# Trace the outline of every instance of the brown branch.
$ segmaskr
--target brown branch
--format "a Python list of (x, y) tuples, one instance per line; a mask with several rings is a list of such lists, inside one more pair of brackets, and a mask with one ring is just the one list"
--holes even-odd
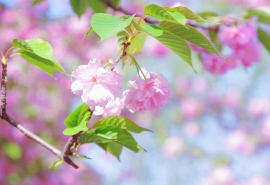
[(68, 156), (63, 157), (62, 152), (42, 139), (38, 136), (33, 133), (21, 125), (12, 118), (6, 113), (6, 104), (7, 84), (7, 63), (5, 58), (3, 55), (2, 62), (2, 70), (1, 89), (0, 114), (0, 118), (1, 118), (9, 123), (16, 128), (21, 132), (28, 138), (31, 139), (54, 154), (61, 159), (67, 163), (75, 168), (79, 168), (78, 167)]
[[(209, 30), (216, 31), (218, 30), (220, 25), (218, 24), (214, 24), (207, 26), (200, 25), (195, 22), (187, 22), (189, 23), (185, 23), (191, 26), (196, 28), (200, 28), (205, 30)], [(127, 15), (133, 15), (133, 13), (127, 11), (121, 7), (119, 6), (114, 5), (111, 0), (103, 0), (104, 3), (109, 7), (115, 11), (121, 12)], [(139, 17), (143, 17), (145, 21), (146, 22), (150, 24), (158, 24), (159, 22), (159, 21), (148, 19), (150, 18), (145, 18), (145, 15), (136, 15)], [(222, 24), (224, 22), (223, 20)], [(225, 22), (224, 24), (226, 24)]]
[[(80, 132), (76, 134), (72, 136), (71, 136), (65, 145), (63, 151), (61, 155), (62, 155), (61, 158), (69, 164), (73, 166), (74, 168), (78, 168), (78, 166), (72, 162), (69, 158), (69, 156), (73, 156), (73, 152), (75, 152), (76, 153), (78, 149), (80, 136), (85, 132)], [(90, 115), (88, 120), (90, 120), (93, 112), (94, 110), (90, 108), (89, 107)]]
[(61, 158), (66, 162), (71, 165), (75, 168), (79, 168), (78, 167), (74, 162), (73, 164), (73, 161), (68, 157), (72, 155), (72, 151), (71, 150), (76, 147), (76, 144), (78, 140), (80, 135), (81, 135), (81, 132), (78, 132), (80, 133), (74, 135), (70, 137), (68, 141), (65, 145), (62, 153), (61, 154)]
[(5, 57), (3, 55), (2, 62), (2, 71), (1, 88), (1, 98), (0, 107), (1, 105), (0, 112), (0, 116), (2, 117), (6, 112), (6, 101), (7, 85), (7, 65)]
[(58, 157), (61, 158), (61, 151), (57, 149), (51, 145), (49, 144), (38, 136), (33, 133), (21, 125), (12, 118), (7, 114), (4, 114), (1, 118), (9, 123), (16, 128), (21, 132), (28, 138), (31, 139), (39, 144), (54, 154)]
[(127, 38), (127, 42), (126, 40), (123, 44), (124, 45), (122, 50), (120, 54), (114, 63), (112, 68), (111, 69), (112, 72), (114, 69), (114, 68), (121, 59), (126, 56), (127, 53), (126, 52), (127, 47), (131, 44), (130, 43)]

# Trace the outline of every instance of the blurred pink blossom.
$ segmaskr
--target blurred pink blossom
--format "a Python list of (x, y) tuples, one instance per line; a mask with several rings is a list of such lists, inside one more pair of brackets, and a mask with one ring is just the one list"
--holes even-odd
[(222, 25), (218, 34), (219, 40), (221, 43), (229, 46), (232, 48), (236, 48), (247, 45), (250, 41), (254, 39), (257, 35), (256, 29), (252, 26), (251, 22), (247, 22), (249, 23), (241, 24), (240, 24), (236, 26), (230, 26)]
[(226, 72), (231, 68), (233, 67), (233, 64), (230, 63), (224, 59), (217, 55), (210, 53), (212, 54), (205, 55), (203, 58), (202, 63), (206, 70), (211, 73), (216, 75), (225, 73)]
[(184, 132), (187, 136), (192, 137), (194, 137), (198, 135), (200, 131), (200, 129), (198, 125), (198, 123), (190, 121), (190, 122), (185, 123), (184, 126)]
[(246, 66), (244, 67), (249, 67), (251, 64), (260, 62), (262, 58), (262, 52), (263, 48), (262, 44), (256, 41), (252, 41), (246, 44), (246, 45), (235, 49), (235, 54), (238, 58), (242, 65)]
[(201, 100), (195, 99), (191, 97), (186, 97), (188, 98), (183, 98), (180, 103), (180, 111), (184, 118), (189, 118), (187, 119), (194, 118), (195, 118), (202, 114), (203, 110), (203, 105)]
[(104, 69), (101, 62), (97, 58), (89, 61), (88, 65), (83, 65), (79, 66), (76, 70), (72, 72), (71, 76), (73, 83), (72, 81), (71, 89), (74, 94), (81, 96), (83, 102), (87, 103), (90, 106), (99, 106), (104, 107), (110, 101), (115, 99), (121, 90), (122, 86), (123, 77), (115, 72), (107, 69)]
[(201, 184), (202, 185), (238, 185), (233, 178), (231, 170), (226, 166), (219, 166), (210, 171), (210, 172), (203, 180)]
[(164, 106), (169, 98), (171, 98), (173, 92), (172, 91), (167, 80), (163, 75), (154, 73), (149, 73), (146, 78), (147, 79), (142, 79), (138, 77), (136, 77), (129, 81), (129, 84), (130, 88), (126, 93), (125, 91), (126, 95), (125, 103), (127, 108), (132, 112), (139, 111), (137, 112), (144, 113), (148, 110), (149, 111), (153, 111), (158, 109)]
[(154, 39), (150, 37), (148, 38), (147, 39), (145, 43), (145, 52), (146, 50), (148, 55), (149, 53), (151, 56), (162, 57), (166, 56), (170, 51), (167, 47), (160, 42), (155, 39)]
[(257, 117), (262, 115), (268, 112), (269, 112), (270, 108), (270, 101), (267, 99), (263, 99), (255, 98), (251, 100), (248, 104), (247, 108), (248, 114), (252, 117)]
[(254, 147), (250, 140), (248, 135), (245, 131), (241, 130), (236, 130), (232, 132), (228, 135), (228, 136), (226, 140), (226, 144), (229, 149), (240, 152), (246, 154), (250, 154), (254, 151)]
[(267, 117), (263, 119), (262, 126), (261, 124), (260, 131), (261, 135), (265, 142), (270, 143), (270, 116), (267, 116)]
[(233, 89), (229, 89), (226, 93), (224, 97), (224, 103), (230, 107), (233, 108), (237, 108), (239, 106), (241, 99), (241, 94), (238, 89), (234, 88)]
[(194, 79), (192, 83), (192, 87), (194, 91), (201, 93), (203, 93), (208, 90), (209, 85), (206, 79), (202, 77), (198, 77)]
[(259, 175), (255, 175), (251, 176), (251, 178), (247, 181), (246, 185), (269, 185), (269, 181), (268, 183), (265, 178), (263, 176)]
[(171, 158), (173, 158), (182, 151), (183, 151), (184, 147), (185, 146), (183, 141), (180, 137), (176, 136), (170, 136), (172, 137), (168, 137), (162, 147), (162, 154), (167, 158), (173, 159)]

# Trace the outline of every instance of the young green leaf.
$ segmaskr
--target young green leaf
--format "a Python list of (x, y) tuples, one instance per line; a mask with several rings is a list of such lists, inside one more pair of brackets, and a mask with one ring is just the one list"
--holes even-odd
[(86, 125), (87, 125), (87, 121), (88, 122), (91, 115), (89, 108), (87, 104), (83, 103), (77, 108), (65, 119), (64, 123), (68, 128), (65, 129), (63, 133), (65, 135), (74, 135), (82, 131), (86, 131), (88, 129)]
[(258, 17), (258, 21), (266, 23), (270, 23), (270, 6), (264, 6), (266, 7), (261, 7), (254, 9), (249, 9), (247, 12), (247, 16), (248, 18), (253, 16), (257, 16)]
[(201, 19), (208, 20), (212, 20), (217, 18), (218, 16), (219, 15), (214, 12), (209, 11), (206, 11), (198, 13), (199, 16), (203, 18)]
[[(132, 40), (130, 45), (128, 47), (126, 51), (129, 54), (134, 54), (140, 52), (143, 48), (145, 41), (146, 37), (146, 33), (143, 32), (137, 33), (141, 30), (136, 29), (134, 25), (135, 24), (137, 25), (136, 21), (137, 22), (138, 22), (140, 18), (136, 16), (132, 22), (131, 29), (132, 30), (136, 33), (133, 34), (138, 34)], [(119, 47), (120, 52), (123, 48), (123, 44), (126, 40), (126, 37), (129, 37), (128, 33), (124, 31), (122, 31), (117, 34)], [(140, 25), (143, 26), (147, 25), (146, 24), (145, 21), (141, 21)]]
[(48, 168), (52, 169), (56, 167), (62, 163), (64, 161), (61, 159), (56, 160), (53, 164), (51, 164)]
[(107, 5), (101, 0), (87, 0), (89, 1), (89, 5), (95, 13), (104, 13), (106, 11), (107, 7)]
[(182, 14), (186, 19), (198, 21), (200, 22), (205, 21), (204, 19), (197, 15), (189, 9), (188, 8), (183, 6), (179, 6), (171, 8), (172, 7), (163, 6), (162, 8), (167, 11), (170, 12), (178, 12)]
[(122, 116), (117, 116), (113, 115), (115, 116), (109, 116), (102, 118), (96, 122), (93, 126), (93, 128), (98, 128), (102, 126), (110, 126), (119, 128), (136, 133), (139, 133), (143, 131), (148, 131), (153, 132), (150, 130), (139, 126), (129, 119)]
[(97, 145), (101, 147), (101, 148), (115, 156), (120, 162), (120, 156), (123, 148), (122, 145), (121, 145), (116, 142), (111, 141), (113, 142), (103, 143), (97, 143)]
[(70, 3), (74, 12), (80, 17), (86, 10), (89, 5), (89, 0), (70, 0)]
[(163, 30), (172, 34), (176, 36), (194, 44), (207, 50), (208, 51), (220, 56), (224, 58), (217, 50), (211, 42), (199, 31), (191, 26), (187, 25), (185, 26), (168, 22), (161, 22), (159, 25)]
[(148, 33), (150, 35), (154, 37), (156, 37), (162, 35), (163, 31), (159, 26), (155, 25), (148, 25), (146, 26), (142, 26), (142, 29)]
[(111, 15), (110, 14), (98, 13), (93, 15), (90, 22), (93, 29), (101, 38), (101, 42), (102, 41), (116, 34), (126, 28), (132, 21), (134, 17), (134, 15), (126, 19), (122, 19)]
[(19, 39), (15, 38), (17, 39), (13, 39), (12, 43), (14, 47), (20, 49), (15, 52), (17, 53), (23, 58), (27, 61), (37, 66), (50, 75), (53, 76), (55, 70), (56, 70), (65, 74), (67, 74), (66, 73), (62, 67), (53, 57), (53, 50), (50, 44), (40, 39), (23, 40)]
[(63, 132), (64, 135), (71, 136), (76, 134), (82, 131), (87, 131), (88, 129), (89, 128), (85, 125), (79, 125), (74, 127), (68, 128), (66, 128)]
[(92, 32), (94, 32), (93, 28), (91, 27), (90, 27), (85, 34), (83, 39), (84, 39), (89, 36)]
[(168, 12), (177, 22), (183, 25), (185, 25), (186, 21), (186, 19), (184, 15), (178, 12)]
[(88, 133), (81, 135), (79, 142), (82, 144), (88, 143), (92, 143), (94, 141), (97, 143), (106, 143), (112, 141), (113, 141), (135, 152), (142, 150), (146, 151), (140, 146), (138, 144), (129, 132), (123, 129), (117, 127), (111, 126), (103, 126), (96, 129), (97, 130), (92, 130)]
[(270, 34), (263, 30), (264, 29), (258, 28), (258, 38), (268, 51), (270, 52)]
[(186, 20), (185, 16), (178, 12), (169, 12), (164, 9), (162, 9), (164, 8), (154, 4), (147, 5), (144, 9), (145, 14), (156, 18), (161, 20), (176, 23), (185, 24)]
[(179, 56), (192, 67), (193, 67), (191, 57), (191, 51), (189, 46), (186, 42), (186, 41), (182, 39), (182, 38), (175, 34), (167, 31), (163, 31), (163, 34), (157, 37), (154, 37), (170, 49)]

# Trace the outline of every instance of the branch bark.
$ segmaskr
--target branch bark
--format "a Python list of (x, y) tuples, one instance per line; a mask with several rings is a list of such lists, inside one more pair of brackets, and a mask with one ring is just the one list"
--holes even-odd
[(78, 168), (78, 166), (67, 156), (62, 155), (62, 152), (42, 139), (38, 136), (33, 133), (21, 125), (10, 116), (6, 113), (6, 104), (7, 84), (7, 65), (6, 60), (2, 60), (2, 70), (1, 89), (0, 114), (0, 118), (6, 121), (11, 125), (13, 126), (21, 132), (28, 138), (34, 141), (54, 154), (59, 158), (66, 162), (68, 164), (74, 167), (74, 168)]

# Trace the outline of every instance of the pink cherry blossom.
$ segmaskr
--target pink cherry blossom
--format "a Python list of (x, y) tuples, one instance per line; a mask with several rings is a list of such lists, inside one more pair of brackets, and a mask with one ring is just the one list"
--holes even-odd
[(121, 99), (118, 97), (116, 98), (114, 99), (116, 100), (113, 100), (109, 101), (105, 107), (96, 106), (95, 109), (94, 113), (92, 114), (97, 115), (102, 115), (103, 117), (113, 115), (120, 115), (122, 110), (124, 107), (124, 103), (125, 97)]
[(231, 63), (230, 63), (223, 58), (220, 57), (216, 55), (211, 53), (212, 54), (206, 55), (204, 56), (202, 62), (203, 65), (207, 71), (211, 72), (211, 73), (216, 75), (225, 73), (226, 72), (231, 68), (235, 66)]
[(158, 109), (165, 105), (167, 101), (172, 95), (172, 89), (171, 89), (167, 80), (163, 75), (154, 73), (150, 73), (145, 80), (137, 77), (135, 78), (131, 81), (129, 81), (130, 85), (130, 89), (123, 93), (127, 96), (126, 97), (125, 103), (127, 108), (132, 112), (138, 111), (143, 114), (146, 110), (153, 111)]
[(245, 46), (241, 47), (235, 49), (235, 54), (238, 58), (241, 64), (247, 67), (254, 63), (260, 62), (262, 58), (262, 55), (263, 45), (256, 41), (252, 41), (248, 43)]
[(109, 101), (114, 100), (116, 96), (120, 93), (122, 86), (123, 77), (115, 72), (108, 69), (105, 69), (100, 61), (96, 59), (92, 59), (87, 65), (82, 65), (78, 67), (74, 72), (73, 70), (71, 77), (73, 82), (71, 86), (72, 92), (77, 95), (81, 96), (83, 102), (87, 103), (90, 106), (99, 106), (104, 107)]
[(247, 44), (257, 36), (257, 34), (256, 30), (252, 24), (255, 21), (252, 19), (251, 18), (250, 22), (244, 24), (240, 24), (236, 26), (228, 26), (224, 25), (220, 27), (220, 31), (218, 35), (219, 39), (220, 42), (231, 47), (231, 48), (235, 48), (239, 47), (244, 46)]

